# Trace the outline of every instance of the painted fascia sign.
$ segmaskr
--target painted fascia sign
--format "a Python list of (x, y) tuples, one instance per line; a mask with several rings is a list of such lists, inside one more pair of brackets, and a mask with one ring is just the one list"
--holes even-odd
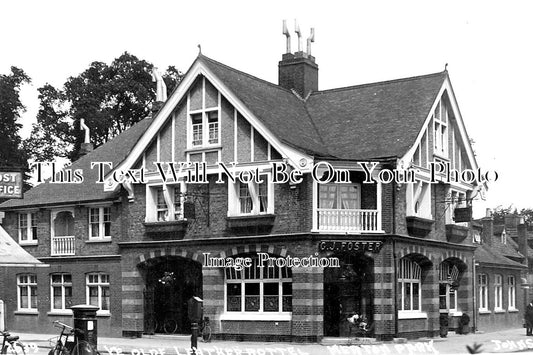
[(5, 199), (3, 198), (10, 199), (14, 198), (23, 199), (23, 181), (22, 172), (6, 171), (0, 171), (0, 198)]

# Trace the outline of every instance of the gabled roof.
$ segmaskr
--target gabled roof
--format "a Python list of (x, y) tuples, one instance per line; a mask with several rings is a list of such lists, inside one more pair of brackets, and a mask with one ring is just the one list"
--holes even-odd
[(402, 79), (368, 84), (313, 93), (309, 98), (307, 106), (321, 136), (329, 150), (330, 154), (341, 159), (370, 159), (394, 157), (402, 157), (414, 143), (447, 76), (446, 72)]
[(274, 134), (284, 142), (320, 157), (330, 157), (346, 160), (360, 160), (398, 157), (402, 157), (413, 144), (427, 117), (447, 76), (447, 71), (426, 75), (323, 91), (313, 92), (307, 100), (303, 100), (290, 91), (200, 55), (197, 59), (204, 63), (267, 127)]
[(114, 167), (119, 164), (129, 153), (139, 138), (150, 124), (153, 118), (146, 118), (93, 151), (80, 158), (68, 168), (73, 170), (78, 169), (83, 169), (84, 182), (80, 184), (67, 184), (63, 183), (53, 184), (46, 182), (40, 184), (34, 187), (25, 193), (23, 199), (12, 199), (0, 204), (1, 209), (17, 208), (27, 206), (48, 206), (62, 204), (76, 203), (106, 200), (114, 197), (115, 193), (104, 192), (103, 184), (97, 184), (98, 176), (97, 168), (91, 169), (91, 162), (112, 162)]
[(286, 143), (314, 154), (327, 155), (327, 148), (322, 141), (319, 133), (316, 129), (312, 119), (306, 109), (305, 103), (292, 92), (282, 87), (237, 70), (200, 54), (198, 60), (206, 65), (210, 71), (232, 91), (274, 135)]
[[(304, 100), (291, 91), (220, 63), (200, 54), (191, 67), (201, 65), (226, 87), (230, 93), (246, 107), (272, 136), (289, 146), (317, 158), (324, 157), (343, 160), (365, 160), (403, 157), (414, 143), (436, 99), (448, 76), (446, 72), (330, 90), (314, 92)], [(40, 184), (26, 193), (23, 200), (10, 200), (0, 205), (1, 209), (13, 209), (28, 206), (37, 206), (89, 202), (110, 199), (115, 196), (117, 190), (105, 192), (103, 185), (94, 183), (97, 179), (97, 170), (90, 168), (90, 162), (105, 161), (113, 162), (114, 166), (133, 164), (142, 150), (141, 141), (150, 141), (154, 136), (156, 122), (178, 101), (173, 99), (182, 94), (186, 79), (183, 80), (154, 119), (148, 117), (105, 144), (72, 164), (71, 169), (83, 169), (85, 181), (81, 184)], [(192, 76), (190, 68), (186, 76)], [(126, 164), (124, 159), (129, 156)]]

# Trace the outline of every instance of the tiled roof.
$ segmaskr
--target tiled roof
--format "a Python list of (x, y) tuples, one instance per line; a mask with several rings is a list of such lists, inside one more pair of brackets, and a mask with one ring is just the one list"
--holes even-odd
[(152, 121), (152, 118), (146, 118), (98, 148), (74, 162), (69, 168), (73, 170), (82, 168), (84, 177), (84, 182), (80, 184), (52, 184), (45, 182), (36, 186), (28, 191), (24, 195), (24, 199), (12, 199), (0, 204), (0, 209), (15, 208), (25, 206), (41, 206), (84, 202), (106, 200), (114, 197), (114, 193), (104, 192), (103, 185), (95, 183), (98, 179), (98, 172), (96, 168), (91, 169), (90, 162), (112, 162), (113, 166), (117, 166), (129, 153), (140, 137)]
[(235, 96), (279, 139), (288, 144), (312, 153), (323, 155), (327, 155), (327, 148), (322, 141), (319, 133), (316, 129), (303, 101), (289, 90), (232, 68), (204, 56), (199, 56), (198, 60), (202, 61), (213, 73), (218, 79), (222, 81)]
[(476, 261), (482, 265), (491, 266), (504, 266), (518, 268), (526, 268), (526, 266), (520, 263), (514, 261), (498, 253), (486, 244), (480, 244), (476, 249), (474, 254)]
[[(293, 92), (200, 55), (197, 60), (202, 62), (276, 137), (287, 144), (300, 149), (316, 157), (325, 157), (350, 160), (402, 157), (413, 144), (447, 75), (446, 72), (324, 91), (314, 92), (305, 100), (296, 96)], [(72, 164), (71, 169), (83, 169), (85, 182), (81, 184), (41, 184), (28, 191), (22, 200), (13, 199), (0, 204), (0, 209), (97, 201), (113, 198), (114, 194), (105, 192), (101, 184), (94, 183), (97, 179), (97, 170), (90, 168), (90, 162), (101, 161), (111, 161), (115, 167), (126, 157), (153, 120), (149, 117)]]
[(304, 101), (288, 90), (222, 64), (204, 56), (198, 57), (275, 135), (286, 143), (300, 148), (314, 155), (349, 160), (386, 158), (403, 156), (414, 143), (448, 73), (443, 72), (421, 76), (323, 91), (314, 92)]
[(525, 257), (518, 250), (518, 245), (511, 238), (507, 236), (505, 244), (501, 242), (501, 236), (494, 236), (492, 240), (491, 250), (496, 254), (501, 255), (512, 258), (518, 259), (522, 259)]
[(402, 157), (414, 143), (417, 136), (421, 130), (446, 76), (445, 72), (435, 74), (324, 91), (313, 93), (308, 100), (307, 107), (330, 154), (340, 159), (364, 159), (396, 157)]

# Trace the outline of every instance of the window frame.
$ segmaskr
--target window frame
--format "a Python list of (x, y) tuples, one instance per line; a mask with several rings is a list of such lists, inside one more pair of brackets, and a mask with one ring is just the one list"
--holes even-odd
[[(344, 210), (361, 210), (361, 183), (328, 183), (326, 184), (318, 184), (318, 208), (321, 209)], [(355, 208), (352, 209), (343, 207), (343, 201), (342, 195), (346, 193), (346, 191), (341, 191), (346, 187), (354, 187), (356, 190)], [(322, 204), (326, 201), (331, 201), (331, 198), (321, 198), (323, 193), (331, 194), (333, 191), (320, 191), (325, 188), (330, 188), (335, 186), (335, 196), (333, 205), (331, 208), (323, 207)]]
[(478, 305), (478, 311), (483, 312), (487, 312), (488, 310), (488, 288), (489, 284), (488, 275), (485, 273), (481, 273), (477, 275), (478, 277), (478, 290), (479, 296), (478, 300), (479, 304)]
[(495, 274), (494, 281), (494, 310), (497, 311), (503, 311), (503, 276), (500, 274)]
[[(71, 296), (71, 303), (72, 301), (72, 294), (73, 290), (72, 283), (72, 275), (69, 273), (54, 273), (50, 275), (50, 296), (51, 306), (50, 308), (52, 312), (66, 312), (71, 313), (72, 311), (67, 307), (66, 294), (66, 288), (70, 288)], [(54, 287), (61, 287), (61, 308), (55, 308)], [(61, 282), (54, 282), (53, 279), (54, 276), (61, 276)], [(70, 282), (64, 280), (67, 275), (70, 277)]]
[[(263, 173), (262, 171), (260, 179), (262, 183), (258, 184), (252, 181), (247, 183), (242, 182), (238, 179), (233, 183), (232, 181), (228, 181), (228, 217), (251, 216), (269, 215), (274, 213), (274, 185), (271, 181), (270, 177), (270, 173)], [(251, 208), (249, 212), (243, 212), (241, 208), (241, 184), (246, 184), (249, 195), (251, 202)], [(260, 185), (266, 186), (266, 195), (264, 189)], [(266, 198), (266, 207), (265, 205), (262, 197)], [(261, 211), (261, 206), (265, 207), (263, 211)]]
[[(89, 217), (88, 226), (89, 240), (108, 240), (112, 239), (111, 226), (111, 206), (90, 206), (88, 209), (88, 219)], [(92, 214), (93, 210), (98, 210), (97, 222), (92, 222)], [(98, 225), (98, 236), (92, 236), (93, 229), (93, 225)], [(109, 235), (106, 235), (105, 231), (106, 229), (106, 224), (109, 224)], [(106, 216), (110, 219), (106, 222)]]
[[(17, 275), (17, 310), (24, 312), (38, 312), (38, 288), (37, 275), (30, 273), (26, 273)], [(26, 298), (27, 307), (23, 307), (23, 297)], [(23, 291), (24, 289), (26, 294), (23, 296)], [(23, 280), (24, 277), (27, 280)], [(36, 292), (32, 292), (33, 289)]]
[[(201, 89), (202, 101), (202, 108), (191, 110), (190, 107), (190, 92), (187, 96), (188, 105), (187, 106), (188, 115), (187, 124), (187, 149), (193, 149), (212, 148), (221, 144), (221, 95), (218, 91), (218, 101), (217, 106), (206, 107), (206, 101), (205, 97), (206, 93), (206, 78), (202, 77)], [(211, 120), (210, 113), (216, 112), (217, 116), (216, 121)], [(211, 136), (214, 130), (216, 134), (216, 139)]]
[[(398, 311), (400, 316), (419, 315), (426, 315), (422, 310), (422, 267), (416, 262), (408, 258), (403, 258), (399, 260), (398, 275), (397, 280), (399, 293), (400, 291), (399, 302), (400, 302)], [(409, 293), (409, 309), (405, 309), (406, 285), (409, 285), (409, 290), (406, 291)], [(418, 289), (418, 303), (417, 305), (418, 309), (414, 309), (415, 304), (414, 302), (415, 298), (414, 285), (417, 285)]]
[[(224, 314), (221, 315), (223, 319), (232, 319), (283, 320), (290, 320), (292, 317), (292, 303), (293, 297), (292, 282), (292, 270), (287, 267), (279, 267), (275, 266), (272, 268), (267, 266), (261, 267), (258, 263), (258, 257), (251, 256), (252, 262), (251, 268), (246, 267), (241, 271), (231, 268), (224, 269)], [(246, 285), (259, 284), (259, 306), (257, 310), (246, 310)], [(265, 292), (265, 284), (277, 284), (278, 311), (273, 311), (265, 310), (266, 297), (270, 297)], [(228, 310), (228, 285), (240, 285), (240, 305), (239, 310)], [(285, 296), (290, 298), (290, 310), (284, 311), (283, 308)], [(290, 284), (290, 294), (284, 292), (284, 285)], [(265, 273), (270, 273), (275, 277), (268, 277)], [(258, 277), (250, 277), (257, 276), (256, 273), (259, 273)]]
[[(28, 211), (24, 212), (19, 212), (17, 215), (17, 230), (19, 245), (33, 245), (38, 244), (38, 227), (37, 212), (33, 211)], [(24, 219), (24, 226), (22, 222)], [(23, 238), (24, 235), (27, 238)]]
[[(86, 274), (86, 305), (93, 305), (98, 307), (97, 315), (109, 315), (110, 313), (111, 294), (110, 293), (110, 276), (108, 273), (100, 272), (92, 272)], [(90, 287), (97, 287), (97, 304), (91, 304)], [(103, 289), (107, 287), (108, 299), (107, 305), (108, 309), (103, 309), (102, 307), (104, 295)], [(97, 281), (95, 282), (90, 281), (91, 276), (97, 276)]]
[[(183, 209), (183, 205), (185, 201), (185, 183), (181, 182), (176, 184), (159, 184), (147, 185), (146, 222), (157, 222), (155, 223), (178, 221), (184, 220)], [(159, 213), (165, 213), (166, 217), (160, 218)], [(159, 199), (163, 197), (163, 201)], [(179, 197), (178, 201), (175, 200)]]
[[(507, 276), (508, 290), (508, 310), (513, 310), (511, 311), (517, 310), (516, 307), (516, 279), (514, 275), (509, 275)], [(511, 280), (513, 280), (512, 284)]]

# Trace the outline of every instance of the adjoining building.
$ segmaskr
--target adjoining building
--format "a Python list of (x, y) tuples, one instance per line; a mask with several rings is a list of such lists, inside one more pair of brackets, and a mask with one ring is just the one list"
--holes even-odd
[[(5, 214), (2, 225), (12, 238), (38, 259), (50, 265), (49, 269), (19, 269), (4, 279), (7, 321), (11, 329), (51, 331), (50, 321), (70, 318), (69, 305), (84, 303), (97, 305), (100, 334), (136, 336), (164, 331), (180, 333), (190, 332), (186, 306), (191, 295), (204, 299), (204, 315), (210, 317), (215, 338), (247, 340), (252, 339), (306, 341), (351, 335), (350, 316), (364, 316), (371, 325), (370, 335), (380, 339), (439, 335), (441, 314), (449, 315), (452, 329), (464, 312), (471, 317), (476, 313), (473, 234), (469, 222), (455, 223), (456, 210), (468, 211), (473, 198), (483, 187), (481, 183), (450, 180), (446, 170), (432, 173), (432, 165), (462, 172), (478, 168), (447, 71), (407, 78), (321, 91), (318, 87), (318, 66), (309, 52), (286, 52), (279, 63), (279, 84), (273, 84), (199, 54), (177, 88), (153, 115), (73, 163), (69, 169), (83, 169), (84, 181), (80, 184), (42, 184), (29, 191), (23, 200), (11, 200), (0, 205)], [(243, 268), (209, 266), (206, 256), (217, 261), (249, 257), (249, 265)], [(99, 184), (98, 166), (91, 168), (92, 162), (113, 162), (112, 168), (105, 167), (105, 181)], [(281, 261), (276, 265), (262, 267), (258, 252)], [(301, 260), (291, 267), (285, 264), (289, 258)], [(176, 177), (166, 162), (183, 162), (174, 166)], [(293, 181), (274, 183), (285, 176), (293, 177)], [(405, 181), (411, 173), (415, 182)]]

